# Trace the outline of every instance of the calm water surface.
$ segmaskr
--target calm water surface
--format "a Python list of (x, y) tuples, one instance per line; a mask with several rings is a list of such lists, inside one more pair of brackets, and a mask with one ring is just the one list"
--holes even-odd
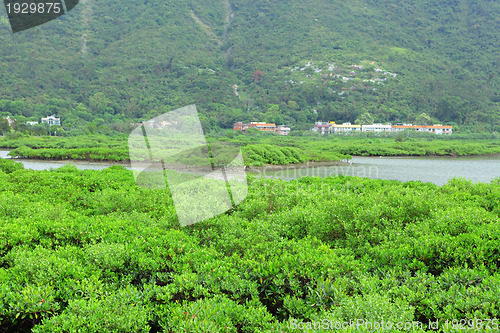
[[(20, 159), (15, 159), (16, 162), (21, 162), (26, 169), (43, 170), (56, 169), (63, 166), (67, 164), (74, 164), (77, 168), (82, 170), (87, 169), (97, 170), (101, 170), (117, 164), (115, 164), (104, 162), (95, 162), (73, 161), (46, 161), (42, 160)], [(9, 151), (0, 150), (0, 158), (11, 158), (8, 155)], [(129, 165), (124, 167), (130, 169)]]
[[(325, 177), (335, 175), (342, 175), (364, 177), (375, 179), (383, 179), (405, 181), (415, 181), (430, 182), (440, 185), (446, 184), (452, 177), (462, 177), (477, 182), (489, 182), (493, 179), (500, 176), (500, 155), (495, 156), (467, 157), (442, 157), (422, 158), (418, 157), (404, 158), (354, 157), (351, 165), (320, 167), (308, 167), (278, 171), (267, 171), (263, 170), (252, 173), (265, 177), (292, 179), (308, 176)], [(55, 169), (69, 163), (73, 164), (79, 169), (90, 169), (99, 170), (110, 167), (113, 163), (95, 163), (75, 161), (70, 162), (66, 161), (17, 160), (27, 168), (37, 170)], [(0, 151), (0, 158), (7, 158), (8, 151)], [(124, 166), (129, 170), (129, 166)]]
[(446, 157), (418, 158), (420, 157), (404, 158), (354, 157), (351, 165), (293, 169), (278, 171), (264, 171), (258, 172), (261, 176), (268, 177), (277, 177), (283, 179), (292, 179), (307, 176), (314, 176), (325, 177), (335, 175), (342, 175), (364, 177), (375, 179), (381, 179), (405, 181), (415, 181), (430, 182), (440, 185), (446, 184), (448, 180), (454, 177), (461, 177), (469, 179), (475, 182), (489, 182), (493, 179), (500, 176), (500, 155), (488, 157), (460, 157), (456, 158)]

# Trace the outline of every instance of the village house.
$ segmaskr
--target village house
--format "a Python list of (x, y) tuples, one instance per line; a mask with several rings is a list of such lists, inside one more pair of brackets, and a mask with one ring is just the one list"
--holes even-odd
[(346, 123), (338, 124), (332, 124), (331, 129), (331, 133), (333, 134), (337, 134), (355, 132), (360, 132), (361, 130), (361, 125), (354, 125), (349, 122), (344, 122)]
[(392, 125), (388, 124), (389, 125), (379, 124), (373, 124), (371, 125), (362, 125), (362, 132), (373, 132), (377, 133), (386, 132), (392, 132)]
[(327, 122), (315, 122), (315, 124), (313, 128), (311, 130), (315, 132), (323, 135), (328, 134), (330, 134), (330, 128), (331, 124)]
[(315, 122), (314, 126), (311, 130), (323, 135), (328, 134), (338, 134), (354, 132), (383, 133), (395, 133), (407, 130), (413, 130), (417, 132), (423, 133), (444, 134), (448, 135), (452, 134), (452, 126), (448, 126), (439, 124), (429, 125), (395, 124), (397, 125), (387, 124), (381, 124), (377, 123), (369, 125), (354, 125), (348, 122), (340, 124), (337, 124), (333, 121), (329, 122)]
[(15, 119), (10, 118), (10, 116), (6, 116), (8, 117), (4, 117), (2, 118), (7, 120), (10, 127), (12, 127), (16, 121)]
[(244, 133), (246, 129), (248, 129), (249, 124), (244, 124), (248, 126), (243, 126), (243, 122), (236, 122), (233, 126), (233, 130), (236, 131), (242, 131)]
[(254, 128), (260, 131), (269, 132), (274, 132), (280, 135), (287, 135), (291, 130), (289, 126), (283, 125), (275, 126), (277, 125), (273, 123), (259, 122), (249, 122), (251, 123), (236, 122), (233, 127), (233, 131), (240, 131), (244, 132), (249, 129)]
[(56, 125), (61, 125), (60, 118), (61, 117), (56, 117), (53, 115), (41, 119), (42, 124), (48, 124), (49, 126)]
[(444, 126), (441, 124), (435, 124), (431, 126), (429, 125), (422, 125), (402, 124), (392, 125), (392, 131), (395, 132), (399, 132), (407, 130), (413, 130), (417, 132), (425, 133), (442, 134), (451, 135), (452, 133), (452, 126)]
[(280, 125), (276, 127), (276, 132), (278, 135), (282, 135), (287, 136), (291, 130), (292, 129), (288, 126), (284, 125)]
[(276, 126), (274, 123), (258, 122), (251, 122), (249, 128), (255, 128), (259, 130), (259, 131), (270, 132), (275, 132), (276, 130)]

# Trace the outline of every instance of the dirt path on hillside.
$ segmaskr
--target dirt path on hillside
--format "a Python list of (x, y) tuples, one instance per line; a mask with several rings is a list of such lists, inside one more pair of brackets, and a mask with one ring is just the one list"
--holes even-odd
[(209, 37), (211, 41), (215, 41), (218, 45), (219, 46), (221, 46), (222, 42), (213, 31), (211, 27), (206, 24), (191, 10), (190, 13), (191, 17), (199, 24), (202, 29)]
[(83, 33), (81, 39), (81, 53), (85, 56), (87, 52), (87, 43), (89, 31), (89, 22), (91, 21), (92, 17), (92, 9), (90, 4), (90, 0), (81, 0), (80, 3), (83, 7), (82, 11), (83, 23)]
[[(193, 19), (201, 28), (208, 36), (210, 40), (216, 43), (219, 48), (223, 46), (228, 39), (229, 29), (234, 18), (234, 14), (229, 0), (223, 0), (225, 9), (224, 30), (222, 38), (218, 37), (210, 26), (204, 22), (191, 10), (190, 15)], [(225, 58), (230, 52), (231, 48), (227, 48), (229, 49), (223, 50), (223, 57)]]
[[(234, 18), (234, 13), (232, 10), (231, 4), (230, 4), (229, 0), (224, 0), (225, 7), (226, 11), (226, 15), (224, 27), (224, 32), (222, 41), (221, 45), (223, 45), (228, 39), (229, 29)], [(226, 58), (227, 56), (231, 51), (231, 47), (229, 47), (229, 48), (223, 51), (223, 57)]]

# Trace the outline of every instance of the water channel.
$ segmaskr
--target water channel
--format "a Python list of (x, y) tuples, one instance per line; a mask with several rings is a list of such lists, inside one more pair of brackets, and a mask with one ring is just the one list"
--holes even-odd
[[(363, 157), (353, 157), (352, 163), (340, 166), (304, 167), (279, 171), (258, 170), (251, 172), (259, 176), (286, 179), (293, 179), (306, 176), (313, 177), (325, 177), (335, 175), (342, 175), (364, 177), (375, 179), (386, 179), (404, 181), (415, 181), (430, 182), (440, 185), (446, 184), (452, 177), (462, 177), (477, 182), (489, 182), (495, 178), (500, 177), (500, 155), (469, 157)], [(77, 161), (48, 161), (20, 159), (15, 161), (22, 162), (26, 169), (45, 170), (58, 168), (68, 163), (73, 163), (78, 169), (89, 169), (100, 170), (117, 164), (107, 163), (97, 163)], [(8, 158), (8, 151), (0, 151), (0, 158)], [(125, 166), (128, 170), (131, 166)]]

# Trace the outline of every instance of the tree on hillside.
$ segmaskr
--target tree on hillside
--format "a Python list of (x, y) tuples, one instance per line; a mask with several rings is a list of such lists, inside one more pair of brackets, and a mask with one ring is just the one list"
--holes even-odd
[(442, 99), (437, 105), (435, 114), (433, 115), (437, 118), (442, 120), (446, 122), (453, 121), (457, 122), (462, 123), (464, 119), (464, 109), (465, 103), (460, 97), (456, 96), (447, 96)]
[(356, 124), (365, 125), (369, 125), (374, 123), (374, 120), (370, 113), (366, 112), (359, 116), (355, 121)]
[(418, 125), (427, 125), (431, 123), (432, 122), (430, 116), (425, 113), (422, 113), (416, 118), (415, 123)]
[(288, 101), (287, 105), (290, 109), (294, 110), (298, 110), (300, 108), (297, 102), (292, 100), (290, 101)]
[(261, 71), (258, 70), (254, 72), (252, 76), (252, 79), (254, 82), (255, 83), (263, 79), (264, 75), (265, 74)]
[(0, 130), (3, 136), (4, 135), (6, 134), (4, 133), (10, 131), (10, 128), (8, 120), (4, 118), (0, 118)]

